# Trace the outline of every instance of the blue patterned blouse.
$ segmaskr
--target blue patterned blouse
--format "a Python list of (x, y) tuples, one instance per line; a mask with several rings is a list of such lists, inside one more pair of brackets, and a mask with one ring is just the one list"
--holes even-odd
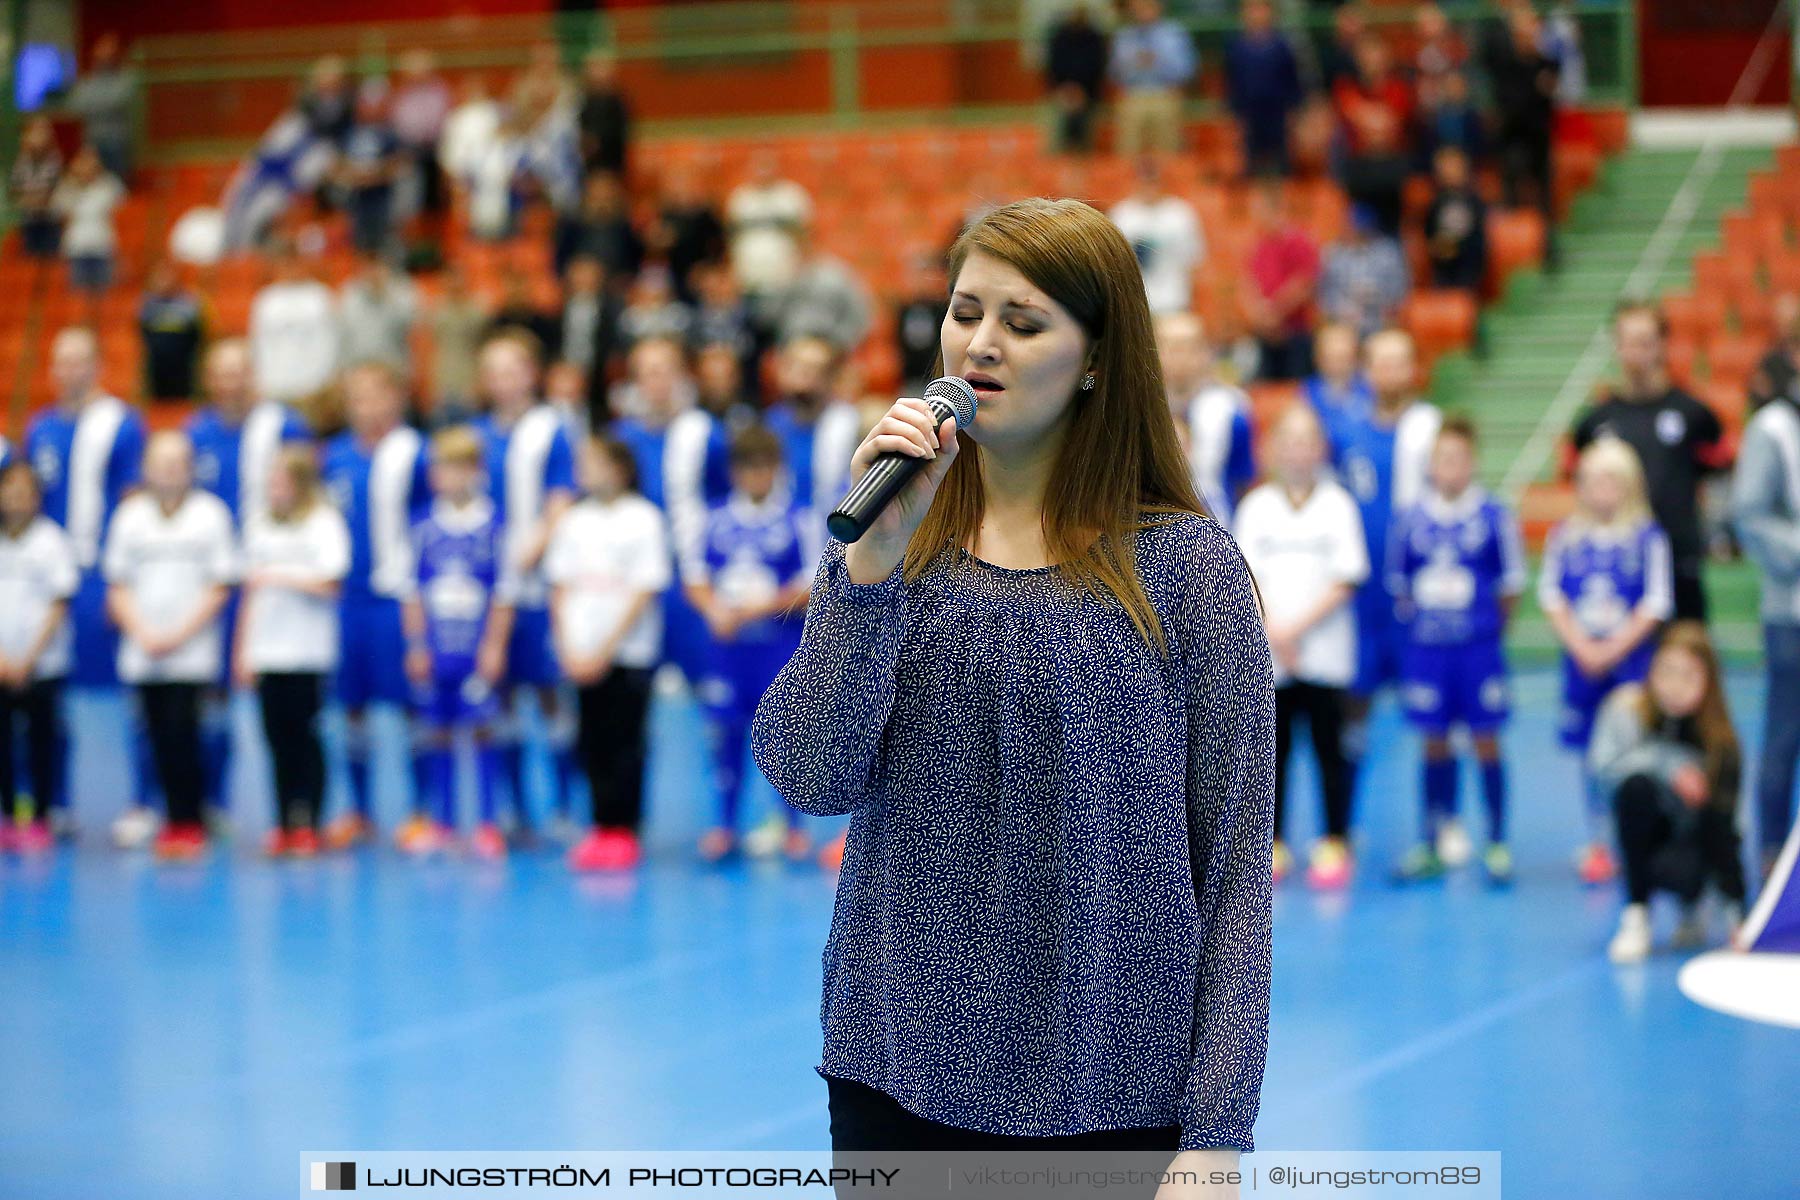
[(1137, 571), (1170, 640), (1166, 659), (1148, 649), (1117, 600), (1080, 594), (1053, 568), (1015, 571), (949, 551), (916, 581), (849, 582), (843, 542), (829, 541), (815, 580), (801, 647), (762, 699), (751, 730), (755, 760), (786, 800), (808, 814), (852, 814), (823, 968), (823, 1060), (816, 1071), (878, 1087), (912, 1112), (959, 1128), (1031, 1136), (1180, 1124), (1182, 1148), (1252, 1148), (1266, 1049), (1270, 975), (1273, 706), (1271, 662), (1248, 570), (1231, 537), (1211, 518), (1177, 515), (1136, 534)]

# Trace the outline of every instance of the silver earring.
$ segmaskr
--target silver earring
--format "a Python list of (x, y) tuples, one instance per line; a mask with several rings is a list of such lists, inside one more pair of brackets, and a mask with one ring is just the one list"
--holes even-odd
[(1081, 390), (1090, 391), (1095, 387), (1095, 376), (1091, 373), (1087, 373), (1083, 378), (1080, 384)]

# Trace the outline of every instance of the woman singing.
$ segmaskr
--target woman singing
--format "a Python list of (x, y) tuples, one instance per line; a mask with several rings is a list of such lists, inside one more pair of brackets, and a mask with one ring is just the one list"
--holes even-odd
[(1197, 499), (1165, 400), (1142, 280), (1130, 246), (1102, 214), (1081, 202), (1037, 200), (1007, 204), (964, 231), (949, 255), (953, 290), (941, 337), (942, 365), (978, 390), (979, 415), (962, 436), (915, 398), (898, 400), (853, 454), (853, 478), (890, 450), (930, 461), (859, 542), (829, 541), (815, 580), (801, 647), (764, 697), (753, 722), (754, 758), (785, 799), (810, 814), (853, 814), (824, 961), (824, 1059), (834, 1150), (1080, 1148), (1180, 1150), (1177, 1166), (1230, 1167), (1251, 1145), (1265, 1058), (1269, 994), (1274, 729), (1271, 661), (1249, 572), (1235, 544)]

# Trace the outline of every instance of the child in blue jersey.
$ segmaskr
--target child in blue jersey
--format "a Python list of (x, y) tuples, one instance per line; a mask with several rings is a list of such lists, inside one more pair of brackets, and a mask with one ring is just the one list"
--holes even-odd
[[(348, 429), (326, 445), (320, 473), (350, 529), (351, 563), (340, 593), (338, 664), (335, 691), (346, 720), (344, 743), (352, 809), (327, 826), (325, 841), (339, 849), (374, 838), (371, 785), (374, 756), (366, 718), (373, 706), (406, 706), (408, 699), (399, 597), (411, 586), (410, 531), (430, 502), (422, 440), (418, 432), (402, 423), (405, 396), (393, 369), (381, 364), (363, 364), (346, 371), (343, 382)], [(425, 758), (415, 751), (412, 762), (415, 797), (420, 790)], [(423, 831), (417, 821), (399, 831), (403, 840)]]
[(1395, 514), (1415, 504), (1423, 495), (1429, 458), (1442, 415), (1434, 406), (1416, 398), (1416, 362), (1411, 337), (1403, 331), (1387, 330), (1370, 337), (1364, 351), (1372, 403), (1342, 422), (1334, 436), (1326, 419), (1328, 438), (1335, 438), (1333, 463), (1339, 480), (1357, 502), (1372, 571), (1355, 596), (1358, 664), (1347, 714), (1344, 749), (1354, 763), (1366, 752), (1368, 716), (1376, 696), (1387, 686), (1399, 683), (1405, 635), (1381, 572), (1387, 560), (1390, 525)]
[[(629, 384), (621, 397), (623, 411), (609, 431), (630, 449), (635, 462), (641, 495), (665, 513), (679, 562), (682, 548), (697, 541), (709, 507), (722, 502), (730, 490), (728, 433), (725, 424), (696, 406), (696, 390), (688, 373), (684, 349), (670, 338), (646, 338), (633, 347), (628, 359)], [(677, 668), (690, 687), (697, 687), (712, 658), (712, 644), (703, 619), (688, 600), (678, 581), (673, 581), (662, 595), (663, 658)]]
[(1333, 455), (1341, 449), (1347, 425), (1364, 418), (1374, 401), (1372, 389), (1361, 369), (1357, 331), (1342, 323), (1326, 323), (1317, 331), (1314, 341), (1315, 374), (1306, 379), (1302, 386), (1302, 395), (1318, 415)]
[[(72, 688), (115, 687), (119, 635), (106, 614), (107, 589), (100, 570), (101, 547), (118, 505), (139, 481), (147, 431), (140, 413), (99, 387), (100, 349), (91, 330), (71, 326), (58, 333), (51, 346), (50, 372), (56, 401), (29, 424), (23, 450), (42, 486), (44, 516), (62, 527), (71, 544), (80, 573), (79, 587), (70, 602), (73, 655), (67, 682)], [(142, 845), (158, 829), (156, 775), (146, 732), (139, 723), (133, 730), (133, 805), (113, 826), (114, 838), (124, 845)], [(73, 832), (66, 805), (50, 812), (52, 828), (61, 836)], [(67, 738), (60, 751), (67, 779)]]
[(1506, 842), (1507, 781), (1498, 736), (1511, 711), (1503, 635), (1514, 604), (1526, 581), (1523, 553), (1513, 516), (1476, 482), (1476, 434), (1471, 422), (1454, 416), (1442, 422), (1430, 459), (1430, 486), (1421, 501), (1396, 518), (1389, 541), (1387, 584), (1406, 629), (1401, 692), (1408, 717), (1424, 737), (1422, 841), (1408, 852), (1395, 874), (1403, 882), (1441, 876), (1446, 860), (1464, 857), (1447, 850), (1461, 831), (1456, 822), (1459, 764), (1450, 739), (1454, 729), (1465, 729), (1474, 744), (1488, 819), (1488, 844), (1482, 861), (1491, 884), (1510, 883), (1513, 863)]
[(413, 583), (403, 608), (407, 674), (413, 689), (414, 718), (419, 729), (429, 831), (409, 841), (408, 851), (427, 855), (447, 848), (455, 838), (455, 746), (458, 733), (470, 735), (476, 756), (479, 816), (470, 847), (479, 858), (503, 858), (507, 848), (496, 823), (496, 795), (503, 769), (501, 750), (493, 737), (500, 710), (496, 690), (504, 679), (513, 612), (504, 555), (504, 534), (493, 503), (483, 494), (485, 451), (482, 438), (467, 427), (452, 427), (432, 436), (429, 453), (433, 500), (429, 514), (412, 529)]
[(506, 651), (507, 674), (501, 685), (505, 722), (496, 735), (513, 806), (515, 836), (532, 836), (524, 773), (524, 722), (519, 701), (527, 691), (535, 693), (544, 726), (554, 785), (550, 811), (560, 833), (572, 832), (569, 810), (576, 779), (574, 752), (576, 733), (573, 701), (562, 695), (561, 678), (552, 643), (547, 584), (540, 569), (550, 534), (576, 497), (573, 452), (562, 416), (537, 395), (542, 350), (533, 336), (520, 329), (505, 329), (485, 340), (477, 356), (478, 383), (488, 411), (473, 427), (482, 439), (487, 493), (501, 534), (506, 572), (516, 583), (516, 607)]
[[(310, 430), (297, 414), (276, 400), (257, 401), (252, 385), (250, 352), (243, 339), (230, 338), (214, 343), (205, 354), (202, 381), (208, 403), (188, 420), (186, 430), (194, 448), (195, 484), (223, 501), (240, 533), (267, 511), (266, 489), (272, 463), (285, 443), (310, 441)], [(208, 806), (216, 812), (225, 808), (224, 783), (230, 776), (231, 740), (228, 670), (216, 688), (209, 688), (202, 702), (202, 738)], [(222, 619), (224, 629), (237, 628), (239, 592), (233, 588)]]
[(1614, 879), (1618, 869), (1610, 849), (1612, 816), (1609, 798), (1584, 767), (1596, 717), (1606, 697), (1622, 684), (1643, 682), (1655, 651), (1655, 633), (1673, 613), (1673, 569), (1670, 542), (1651, 514), (1641, 464), (1634, 450), (1620, 439), (1602, 438), (1583, 451), (1576, 471), (1576, 511), (1552, 530), (1545, 546), (1538, 592), (1539, 603), (1564, 649), (1559, 736), (1564, 746), (1582, 756), (1588, 841), (1579, 859), (1580, 878), (1591, 886)]
[[(778, 486), (782, 465), (781, 441), (765, 426), (748, 426), (734, 437), (731, 450), (733, 490), (726, 502), (711, 509), (699, 545), (691, 547), (682, 574), (690, 599), (707, 621), (717, 647), (712, 670), (699, 689), (706, 711), (713, 756), (719, 823), (703, 835), (698, 852), (705, 861), (717, 861), (736, 849), (738, 810), (745, 771), (747, 730), (761, 697), (799, 645), (813, 567), (818, 553), (811, 514)], [(799, 827), (799, 812), (788, 806), (784, 851), (790, 860), (801, 861), (811, 853), (809, 840)]]
[(1228, 526), (1237, 503), (1256, 476), (1249, 399), (1242, 391), (1219, 378), (1215, 354), (1200, 318), (1190, 313), (1169, 313), (1156, 318), (1156, 339), (1168, 402), (1184, 444), (1197, 490), (1214, 516)]

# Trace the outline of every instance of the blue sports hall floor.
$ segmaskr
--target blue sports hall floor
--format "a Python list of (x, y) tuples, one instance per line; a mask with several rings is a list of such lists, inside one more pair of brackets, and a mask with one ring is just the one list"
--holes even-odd
[[(90, 831), (80, 846), (41, 863), (0, 863), (0, 1197), (271, 1197), (291, 1193), (297, 1152), (306, 1149), (802, 1149), (828, 1146), (825, 1091), (817, 1076), (819, 955), (830, 915), (834, 876), (774, 861), (699, 866), (690, 849), (706, 815), (697, 715), (681, 700), (658, 703), (646, 868), (634, 880), (573, 878), (555, 854), (517, 855), (502, 865), (408, 862), (384, 850), (297, 864), (267, 864), (253, 853), (267, 810), (260, 748), (238, 756), (237, 845), (196, 867), (162, 867), (108, 846), (103, 830), (126, 794), (120, 707), (108, 698), (75, 704), (77, 810)], [(1292, 882), (1277, 893), (1272, 1034), (1257, 1140), (1263, 1149), (1498, 1149), (1508, 1197), (1794, 1197), (1800, 1190), (1793, 1098), (1800, 1089), (1800, 1034), (1702, 1010), (1676, 990), (1677, 956), (1662, 953), (1642, 968), (1614, 968), (1603, 957), (1619, 902), (1577, 884), (1570, 859), (1581, 829), (1571, 762), (1553, 748), (1554, 678), (1542, 671), (1519, 678), (1518, 715), (1508, 734), (1519, 879), (1511, 891), (1490, 891), (1472, 871), (1420, 890), (1392, 890), (1383, 871), (1415, 824), (1414, 746), (1389, 704), (1380, 711), (1357, 824), (1365, 871), (1350, 893), (1325, 897)], [(1741, 676), (1732, 689), (1749, 750), (1756, 747), (1760, 686)], [(1291, 836), (1303, 847), (1314, 822), (1310, 771), (1301, 770)], [(1479, 815), (1466, 771), (1464, 815)], [(249, 708), (236, 721), (255, 745)], [(822, 839), (842, 820), (813, 824)]]

